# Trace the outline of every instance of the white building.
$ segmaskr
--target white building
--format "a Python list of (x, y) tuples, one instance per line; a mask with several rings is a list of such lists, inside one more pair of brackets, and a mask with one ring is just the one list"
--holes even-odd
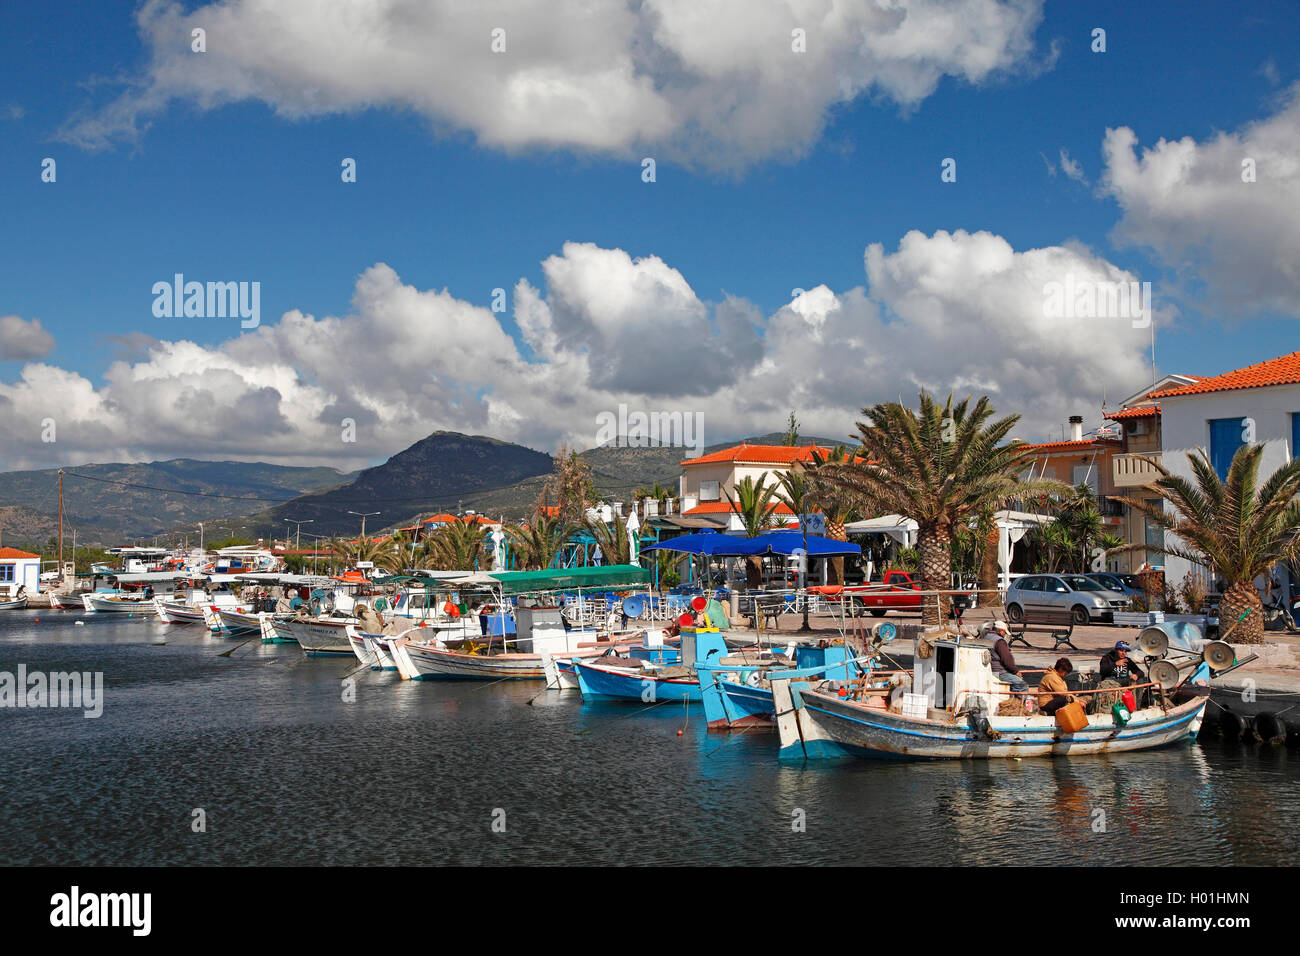
[(9, 547), (0, 547), (0, 594), (11, 598), (21, 587), (25, 587), (29, 595), (35, 595), (38, 591), (41, 556)]
[[(1221, 478), (1225, 477), (1234, 453), (1245, 443), (1263, 443), (1259, 475), (1261, 482), (1296, 455), (1300, 437), (1300, 352), (1296, 352), (1214, 377), (1150, 393), (1146, 398), (1159, 404), (1163, 466), (1172, 473), (1194, 481), (1187, 455), (1199, 449), (1205, 452)], [(1176, 587), (1193, 567), (1188, 562), (1169, 556), (1165, 562), (1166, 581)]]

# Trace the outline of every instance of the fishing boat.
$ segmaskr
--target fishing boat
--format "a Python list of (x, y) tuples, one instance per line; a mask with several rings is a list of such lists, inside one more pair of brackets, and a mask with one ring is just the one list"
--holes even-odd
[(602, 656), (612, 645), (624, 647), (636, 641), (640, 632), (617, 633), (606, 629), (573, 629), (564, 618), (562, 593), (644, 586), (649, 583), (649, 571), (636, 565), (610, 565), (533, 571), (495, 572), (457, 583), (459, 589), (476, 587), (493, 592), (492, 606), (500, 610), (508, 605), (507, 597), (515, 599), (514, 633), (495, 633), (482, 622), (483, 633), (466, 636), (427, 634), (430, 628), (416, 628), (388, 641), (388, 647), (399, 674), (405, 679), (547, 680), (548, 686), (556, 686), (554, 661)]
[[(1003, 708), (1005, 703), (1035, 696), (1035, 692), (1016, 692), (994, 675), (990, 665), (991, 645), (943, 630), (929, 630), (916, 638), (913, 673), (890, 680), (885, 687), (862, 690), (829, 681), (801, 684), (792, 674), (770, 674), (782, 759), (836, 758), (844, 756), (949, 759), (1017, 758), (1034, 756), (1108, 754), (1146, 750), (1195, 739), (1209, 698), (1209, 679), (1250, 661), (1237, 661), (1230, 646), (1221, 642), (1206, 643), (1198, 656), (1179, 667), (1149, 653), (1158, 641), (1144, 645), (1154, 679), (1152, 704), (1133, 711), (1116, 704), (1106, 713), (1087, 714), (1085, 725), (1068, 728), (1056, 716), (1024, 712), (1024, 707)], [(1080, 697), (1110, 691), (1071, 691)]]
[(47, 591), (50, 609), (55, 610), (84, 610), (84, 603), (81, 596), (89, 592), (85, 589), (77, 589), (69, 592)]
[(142, 593), (114, 592), (95, 591), (82, 595), (85, 611), (97, 613), (123, 613), (142, 614), (154, 611), (153, 599)]
[(28, 604), (28, 598), (25, 596), (14, 599), (0, 601), (0, 611), (7, 610), (21, 610), (26, 608)]

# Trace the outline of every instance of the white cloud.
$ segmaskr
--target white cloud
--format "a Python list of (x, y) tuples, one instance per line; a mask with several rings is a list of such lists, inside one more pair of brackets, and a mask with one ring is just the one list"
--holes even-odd
[(1069, 179), (1082, 183), (1087, 183), (1087, 179), (1079, 162), (1071, 158), (1067, 150), (1063, 146), (1060, 149), (1060, 157), (1061, 169)]
[(0, 316), (0, 360), (11, 360), (26, 361), (46, 357), (55, 347), (55, 340), (42, 326), (38, 318), (26, 322), (17, 315)]
[[(1146, 380), (1147, 333), (1122, 320), (1049, 319), (1043, 289), (1051, 282), (1129, 281), (1136, 278), (1075, 244), (1017, 252), (999, 235), (909, 232), (892, 253), (876, 243), (865, 250), (866, 285), (838, 292), (819, 284), (769, 316), (741, 297), (704, 300), (681, 273), (654, 255), (635, 259), (623, 250), (572, 242), (543, 262), (541, 290), (519, 280), (512, 304), (522, 343), (517, 343), (488, 308), (404, 283), (388, 265), (377, 263), (357, 278), (350, 314), (315, 318), (295, 310), (211, 348), (185, 340), (133, 342), (144, 357), (111, 363), (101, 383), (47, 364), (29, 363), (13, 383), (0, 382), (0, 438), (9, 468), (81, 461), (193, 456), (358, 467), (383, 458), (438, 429), (484, 434), (544, 449), (595, 444), (599, 414), (626, 403), (632, 411), (702, 412), (705, 443), (778, 428), (794, 407), (806, 433), (845, 437), (863, 406), (900, 395), (912, 401), (918, 389), (988, 392), (1000, 413), (1023, 412), (1026, 437), (1039, 438), (1064, 417), (1097, 408), (1103, 385), (1113, 394), (1130, 393)], [(55, 417), (58, 440), (54, 446), (41, 443), (39, 422)], [(356, 444), (341, 441), (344, 418), (356, 421)]]
[[(1042, 18), (1041, 0), (838, 0), (779, 0), (757, 4), (749, 0), (596, 0), (556, 0), (522, 3), (505, 0), (354, 0), (324, 7), (310, 0), (223, 0), (187, 12), (171, 0), (148, 0), (136, 15), (149, 58), (147, 68), (111, 103), (72, 118), (62, 133), (67, 140), (89, 148), (103, 147), (119, 137), (134, 137), (174, 99), (208, 108), (243, 100), (262, 100), (286, 118), (299, 118), (378, 107), (412, 110), (441, 130), (466, 130), (487, 146), (501, 148), (558, 148), (626, 155), (654, 147), (665, 158), (736, 169), (763, 158), (799, 157), (817, 141), (832, 106), (873, 94), (909, 110), (928, 97), (945, 77), (976, 84), (1011, 71), (1033, 69), (1033, 34)], [(206, 53), (191, 52), (192, 29), (206, 30)], [(505, 30), (506, 52), (493, 53), (490, 40), (496, 27)], [(805, 30), (806, 52), (793, 52), (792, 30)]]
[[(1300, 86), (1291, 87), (1276, 114), (1232, 132), (1222, 132), (1200, 143), (1188, 136), (1176, 141), (1159, 140), (1154, 146), (1137, 151), (1137, 135), (1127, 127), (1107, 130), (1103, 145), (1105, 165), (1103, 189), (1118, 200), (1124, 215), (1114, 230), (1117, 240), (1149, 247), (1191, 283), (1203, 283), (1210, 306), (1236, 315), (1270, 309), (1300, 317), (1300, 221), (1295, 212), (1300, 209)], [(1243, 181), (1248, 169), (1253, 169), (1254, 182)]]

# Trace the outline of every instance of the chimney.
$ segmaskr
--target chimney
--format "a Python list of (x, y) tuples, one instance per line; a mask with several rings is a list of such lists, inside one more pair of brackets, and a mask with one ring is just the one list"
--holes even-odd
[(1078, 441), (1082, 440), (1083, 436), (1082, 424), (1083, 420), (1082, 416), (1075, 415), (1069, 417), (1070, 431), (1070, 441)]

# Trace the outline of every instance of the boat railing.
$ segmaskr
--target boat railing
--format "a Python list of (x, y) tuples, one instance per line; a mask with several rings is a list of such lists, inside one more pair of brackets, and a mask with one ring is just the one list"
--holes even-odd
[[(1115, 695), (1130, 691), (1135, 691), (1145, 688), (1160, 688), (1162, 700), (1166, 692), (1162, 685), (1155, 682), (1144, 682), (1139, 684), (1119, 685), (1114, 687), (1082, 689), (1076, 690), (1068, 689), (1064, 692), (1051, 691), (1036, 689), (1021, 691), (1012, 690), (1008, 684), (1007, 689), (995, 688), (994, 695), (1016, 698), (1038, 697), (1047, 694), (1054, 696), (1078, 697), (1093, 696), (1103, 694)], [(953, 694), (953, 703), (950, 708), (955, 714), (960, 712), (958, 705), (965, 702), (966, 695), (983, 695), (989, 692), (986, 688), (960, 689)], [(1049, 668), (1023, 668), (1020, 673), (1045, 673)]]

